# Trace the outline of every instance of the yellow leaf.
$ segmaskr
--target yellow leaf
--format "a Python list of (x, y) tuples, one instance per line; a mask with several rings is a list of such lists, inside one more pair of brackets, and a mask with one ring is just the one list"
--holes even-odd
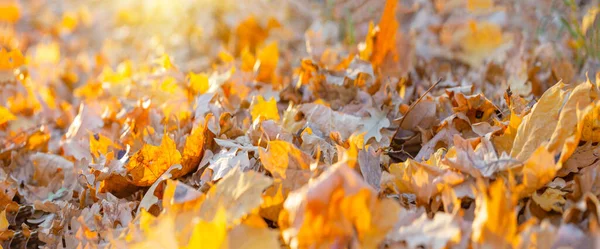
[[(407, 162), (391, 164), (389, 168), (390, 173), (395, 176), (395, 180), (396, 186), (401, 193), (414, 193), (416, 196), (418, 201), (422, 203), (429, 203), (431, 197), (441, 192), (445, 186), (449, 186), (456, 185), (464, 181), (464, 177), (450, 170), (444, 170), (435, 166), (417, 162), (408, 158)], [(433, 155), (430, 160), (435, 158)]]
[(493, 0), (467, 0), (467, 8), (469, 11), (473, 11), (490, 9), (495, 6)]
[(472, 224), (473, 233), (472, 236), (472, 241), (475, 245), (479, 245), (483, 248), (509, 248), (516, 235), (517, 229), (517, 220), (516, 199), (510, 196), (510, 191), (506, 188), (504, 180), (500, 178), (489, 186), (487, 192), (484, 187), (477, 197), (475, 212), (475, 218)]
[(328, 248), (343, 244), (348, 245), (352, 241), (356, 241), (361, 248), (376, 248), (394, 224), (399, 210), (398, 206), (394, 201), (377, 199), (377, 193), (357, 173), (342, 161), (330, 167), (315, 180), (290, 194), (284, 204), (284, 209), (280, 215), (279, 222), (284, 240), (295, 248)]
[[(57, 65), (60, 60), (61, 55), (60, 50), (60, 45), (55, 42), (50, 43), (40, 43), (35, 46), (35, 55), (31, 59), (34, 64), (46, 64)], [(29, 55), (28, 58), (29, 60)]]
[(273, 98), (269, 99), (269, 101), (265, 101), (262, 96), (257, 96), (251, 110), (251, 114), (253, 121), (260, 117), (264, 118), (266, 120), (279, 120), (280, 118), (277, 107), (277, 101)]
[(394, 60), (397, 61), (398, 57), (396, 46), (397, 31), (399, 27), (399, 24), (396, 18), (396, 8), (398, 1), (392, 0), (387, 0), (384, 9), (381, 19), (378, 25), (379, 29), (374, 40), (373, 49), (370, 59), (371, 63), (375, 66), (379, 66), (383, 61), (388, 54), (392, 55)]
[(241, 62), (242, 60), (241, 70), (245, 72), (249, 72), (253, 71), (256, 60), (254, 56), (248, 49), (243, 49), (241, 53)]
[(257, 52), (257, 59), (255, 67), (258, 71), (257, 72), (256, 80), (260, 82), (269, 82), (275, 84), (274, 79), (275, 81), (275, 72), (279, 59), (279, 52), (277, 42), (273, 42), (268, 45)]
[(279, 235), (277, 231), (269, 229), (266, 227), (261, 228), (253, 227), (245, 225), (239, 225), (232, 229), (229, 234), (229, 249), (277, 249), (281, 248), (279, 241)]
[(10, 110), (2, 106), (0, 106), (0, 125), (2, 125), (8, 122), (9, 121), (15, 120), (17, 119), (15, 115), (12, 114)]
[(262, 200), (261, 197), (263, 190), (272, 184), (272, 179), (254, 171), (241, 172), (240, 167), (235, 167), (213, 187), (210, 189), (202, 206), (199, 212), (204, 219), (211, 219), (219, 215), (220, 208), (226, 213), (226, 217), (227, 225), (236, 222), (243, 217), (260, 206)]
[(165, 69), (168, 70), (174, 68), (174, 67), (172, 63), (171, 59), (168, 54), (163, 54), (159, 59), (158, 61), (161, 66)]
[(181, 154), (176, 148), (175, 142), (165, 133), (162, 139), (160, 146), (155, 146), (146, 144), (130, 158), (126, 166), (127, 171), (130, 177), (132, 183), (138, 186), (150, 186), (168, 169), (173, 165), (181, 163)]
[(68, 32), (72, 32), (77, 27), (78, 23), (78, 21), (76, 13), (70, 12), (64, 12), (62, 18), (60, 25), (60, 28)]
[(9, 223), (6, 217), (6, 210), (3, 210), (0, 214), (0, 232), (3, 232), (7, 230), (10, 224)]
[(192, 91), (193, 94), (204, 94), (209, 88), (209, 78), (207, 74), (203, 73), (196, 74), (192, 72), (190, 72), (188, 76), (189, 82), (189, 86)]
[(226, 51), (220, 51), (218, 55), (221, 60), (226, 63), (230, 63), (234, 61), (235, 59), (231, 54)]
[(261, 215), (268, 219), (276, 221), (285, 199), (291, 191), (295, 190), (307, 183), (311, 175), (310, 169), (311, 157), (300, 150), (290, 143), (283, 141), (269, 141), (267, 148), (269, 150), (259, 149), (259, 156), (264, 168), (270, 172), (274, 179), (274, 185), (266, 190), (263, 198), (264, 202), (261, 206)]
[(463, 42), (463, 49), (469, 53), (486, 52), (494, 49), (503, 43), (503, 37), (501, 27), (495, 24), (486, 22), (478, 23), (472, 20), (469, 23), (469, 29), (470, 33), (466, 36)]
[(211, 221), (200, 220), (195, 226), (189, 243), (185, 248), (192, 249), (200, 248), (207, 249), (213, 249), (228, 248), (227, 231), (227, 212), (223, 208), (219, 208)]
[(119, 149), (120, 149), (120, 146), (114, 143), (110, 139), (103, 135), (98, 133), (94, 134), (90, 132), (89, 136), (90, 146), (90, 152), (96, 156), (97, 157), (99, 157), (99, 155), (104, 155), (108, 153), (108, 151), (109, 147), (113, 147)]
[(504, 152), (510, 153), (518, 130), (518, 128), (522, 121), (521, 117), (514, 113), (511, 113), (508, 128), (507, 126), (502, 135), (493, 137), (492, 140), (496, 149), (500, 154)]
[(364, 44), (360, 44), (359, 47), (359, 58), (365, 61), (369, 61), (373, 52), (373, 50), (374, 42), (376, 34), (373, 21), (372, 20), (369, 24), (369, 28), (365, 40)]
[(551, 211), (562, 212), (562, 208), (561, 205), (565, 204), (566, 200), (564, 196), (568, 192), (559, 191), (561, 190), (551, 188), (547, 188), (540, 196), (536, 191), (532, 197), (532, 198), (540, 207), (546, 211)]
[(522, 184), (516, 186), (515, 192), (520, 197), (528, 196), (551, 181), (555, 176), (558, 168), (554, 160), (554, 155), (547, 150), (544, 146), (540, 146), (525, 162), (521, 172), (523, 176)]
[(0, 3), (0, 21), (4, 22), (13, 23), (17, 22), (20, 17), (20, 11), (18, 6), (16, 2), (10, 1), (7, 2), (9, 3)]
[(533, 152), (535, 150), (550, 137), (554, 131), (559, 119), (559, 113), (567, 96), (567, 92), (563, 83), (557, 83), (543, 94), (540, 99), (533, 108), (530, 114), (524, 117), (519, 127), (511, 150), (510, 155), (518, 160), (523, 161), (529, 157)]
[(21, 66), (24, 62), (24, 58), (22, 54), (19, 50), (13, 50), (9, 52), (5, 50), (0, 48), (0, 70), (9, 70), (14, 69)]
[[(212, 141), (213, 137), (211, 131), (207, 127), (207, 123), (204, 124), (205, 125), (199, 126), (192, 130), (190, 134), (186, 139), (182, 154), (182, 169), (174, 171), (173, 176), (178, 177), (185, 175), (197, 168), (204, 154), (206, 144)], [(207, 117), (206, 122), (209, 120)]]
[(600, 142), (600, 103), (596, 102), (591, 104), (589, 109), (585, 114), (584, 118), (582, 122), (581, 140), (595, 142)]

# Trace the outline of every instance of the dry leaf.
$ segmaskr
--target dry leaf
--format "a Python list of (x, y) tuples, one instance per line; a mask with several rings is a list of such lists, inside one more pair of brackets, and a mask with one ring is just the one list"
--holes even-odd
[(426, 214), (422, 214), (419, 218), (413, 221), (410, 226), (401, 226), (398, 230), (390, 232), (387, 237), (387, 240), (396, 242), (401, 241), (406, 241), (408, 248), (422, 248), (420, 247), (435, 249), (439, 249), (446, 248), (450, 242), (458, 242), (457, 239), (460, 238), (461, 230), (458, 223), (452, 215), (444, 213), (437, 213), (433, 219), (429, 219)]
[(174, 141), (166, 134), (165, 134), (162, 139), (160, 146), (157, 146), (146, 144), (130, 158), (128, 163), (125, 165), (130, 181), (137, 186), (150, 186), (169, 168), (173, 165), (181, 163), (181, 154), (176, 148)]
[(343, 161), (333, 165), (312, 182), (302, 188), (291, 193), (284, 204), (284, 210), (280, 216), (279, 223), (283, 230), (283, 236), (286, 242), (290, 244), (292, 248), (321, 247), (329, 247), (341, 244), (356, 243), (356, 246), (370, 248), (374, 247), (384, 238), (384, 234), (392, 227), (395, 220), (390, 217), (396, 217), (398, 210), (397, 204), (389, 200), (378, 200), (373, 189), (355, 172)]

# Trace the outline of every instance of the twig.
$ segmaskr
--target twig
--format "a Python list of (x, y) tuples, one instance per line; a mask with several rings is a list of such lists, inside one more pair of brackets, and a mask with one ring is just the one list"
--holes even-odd
[[(437, 82), (428, 88), (416, 101), (411, 104), (407, 112), (403, 116), (400, 120), (399, 128), (401, 127), (404, 121), (408, 115), (421, 100), (435, 87), (444, 79), (440, 78), (439, 78)], [(393, 135), (395, 136), (397, 132), (396, 130), (396, 133)]]

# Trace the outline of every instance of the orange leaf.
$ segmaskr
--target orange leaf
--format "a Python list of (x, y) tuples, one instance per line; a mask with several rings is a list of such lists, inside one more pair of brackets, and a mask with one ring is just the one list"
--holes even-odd
[(9, 3), (0, 3), (0, 21), (8, 22), (11, 23), (15, 23), (20, 17), (20, 12), (19, 8), (16, 3), (11, 3), (9, 0)]
[(257, 52), (257, 59), (256, 63), (258, 63), (258, 70), (256, 80), (260, 82), (269, 82), (274, 83), (275, 76), (275, 72), (279, 59), (279, 52), (277, 42), (273, 42), (268, 45)]
[(377, 33), (370, 60), (373, 65), (376, 66), (380, 65), (383, 61), (388, 53), (392, 53), (391, 54), (396, 62), (398, 60), (398, 56), (396, 48), (396, 43), (397, 31), (399, 27), (399, 23), (396, 19), (396, 8), (398, 1), (394, 0), (387, 0), (383, 13), (382, 17), (379, 23), (379, 32)]
[(129, 160), (126, 166), (127, 171), (130, 177), (130, 181), (135, 185), (140, 186), (150, 186), (169, 168), (173, 165), (181, 163), (181, 154), (176, 148), (175, 142), (166, 134), (165, 134), (159, 147), (147, 144), (144, 144), (141, 150), (137, 151)]
[[(182, 154), (182, 170), (175, 170), (172, 177), (177, 177), (185, 175), (196, 169), (202, 158), (204, 154), (205, 149), (208, 143), (212, 141), (213, 137), (209, 129), (207, 129), (207, 124), (193, 129), (191, 133), (186, 139), (184, 147)], [(206, 123), (208, 122), (209, 118), (207, 118)]]

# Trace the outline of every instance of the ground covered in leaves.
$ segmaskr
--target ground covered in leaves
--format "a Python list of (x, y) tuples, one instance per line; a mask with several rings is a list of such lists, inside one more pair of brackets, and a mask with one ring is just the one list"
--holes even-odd
[(399, 248), (594, 248), (600, 238), (600, 72), (600, 1), (551, 0), (529, 1), (461, 0), (355, 0), (309, 1), (279, 0), (220, 1), (0, 0), (0, 248)]

